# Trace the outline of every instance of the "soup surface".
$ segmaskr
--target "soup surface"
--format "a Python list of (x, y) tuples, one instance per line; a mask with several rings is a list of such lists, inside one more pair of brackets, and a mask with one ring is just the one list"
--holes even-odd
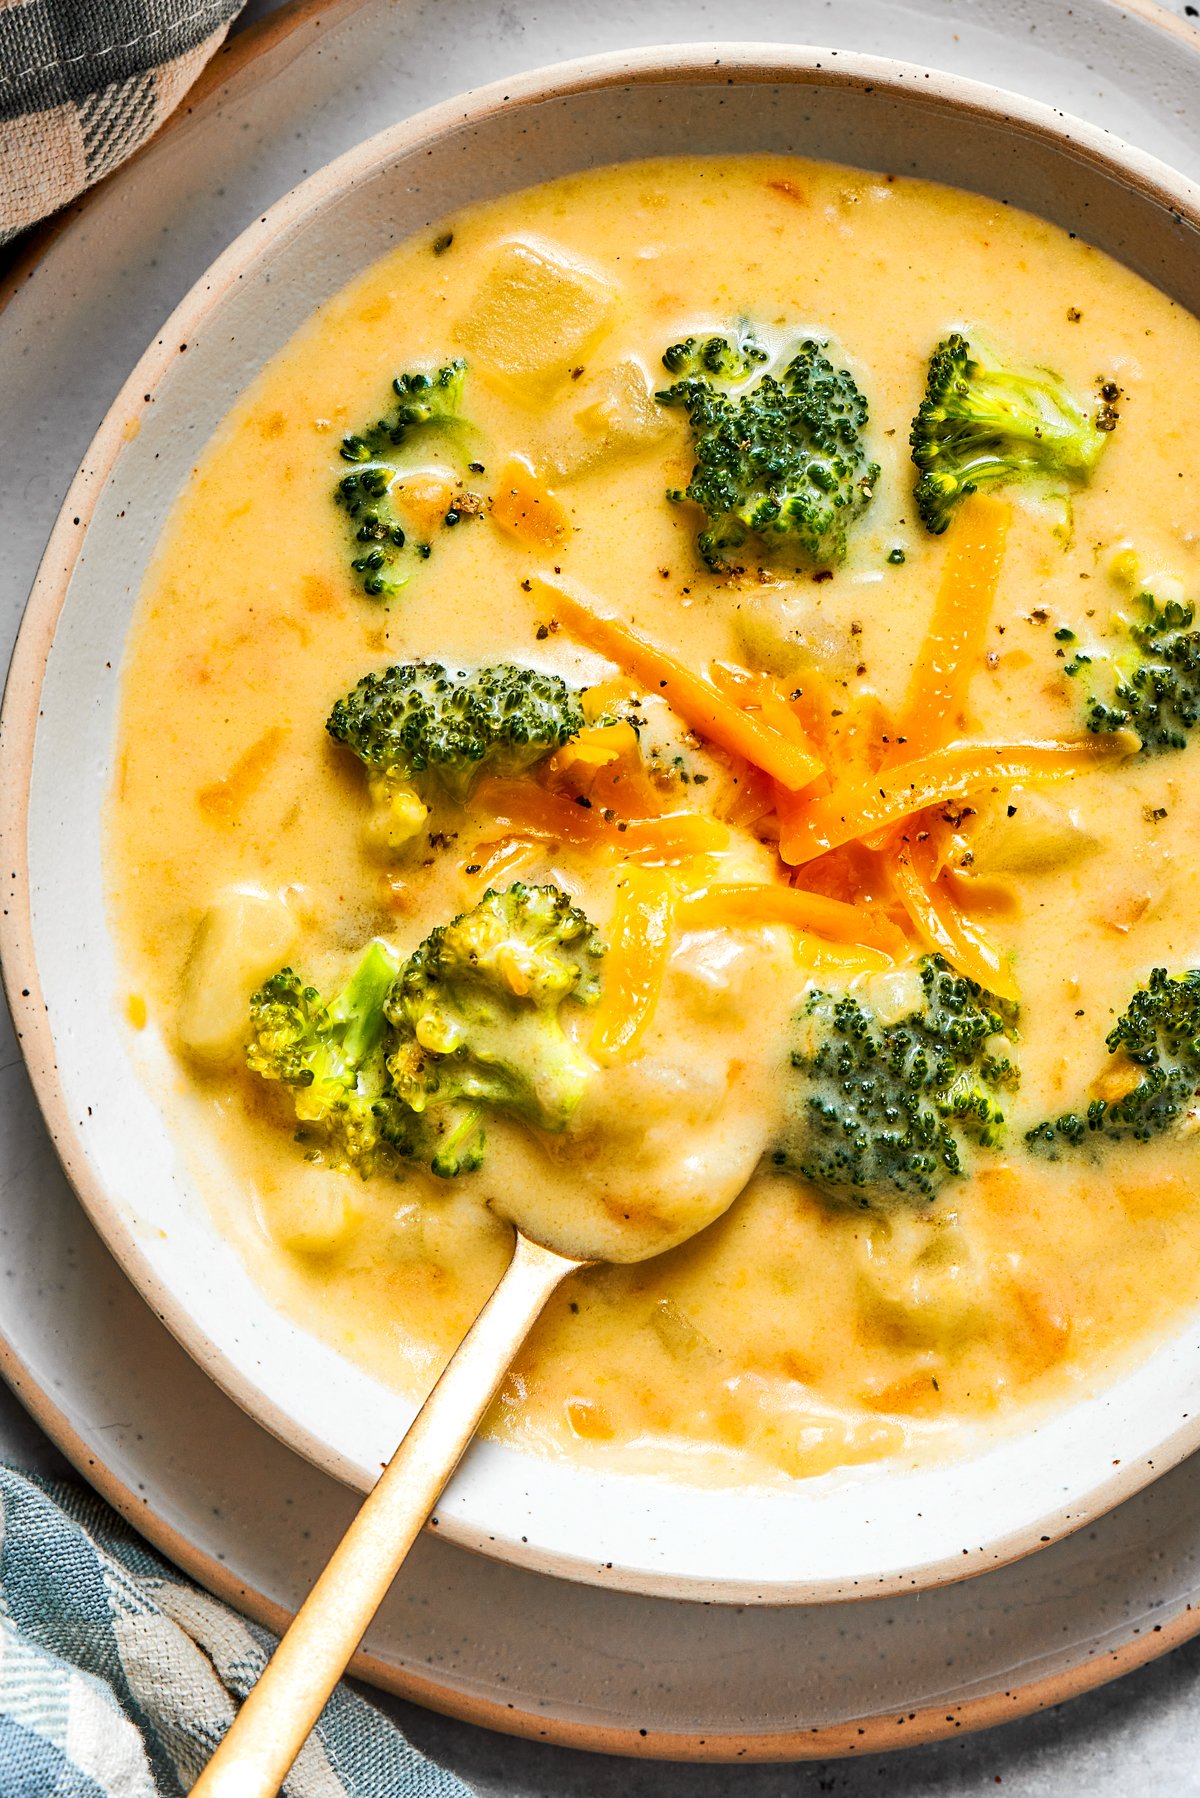
[[(573, 1277), (553, 1301), (506, 1385), (487, 1427), (526, 1446), (706, 1479), (785, 1479), (896, 1454), (919, 1459), (1103, 1381), (1200, 1297), (1200, 1205), (1192, 1192), (1189, 1063), (1179, 1037), (1106, 1039), (1158, 967), (1177, 977), (1199, 959), (1194, 905), (1200, 800), (1182, 701), (1161, 744), (1121, 732), (1139, 619), (1183, 665), (1197, 565), (1183, 425), (1200, 414), (1200, 326), (1132, 274), (1053, 226), (965, 192), (801, 161), (750, 158), (629, 163), (464, 211), (390, 253), (324, 307), (241, 397), (180, 498), (147, 577), (129, 647), (108, 833), (110, 895), (126, 952), (130, 1027), (159, 1031), (177, 1058), (181, 1114), (230, 1171), (212, 1182), (215, 1215), (278, 1304), (384, 1380), (424, 1393), (507, 1263), (513, 1216), (560, 1246), (617, 1258)], [(328, 1000), (374, 938), (400, 963), (438, 927), (514, 882), (559, 888), (596, 928), (599, 995), (569, 994), (557, 1017), (583, 1079), (554, 1124), (547, 1095), (484, 1103), (456, 1177), (438, 1177), (422, 1153), (383, 1155), (365, 1178), (286, 1084), (246, 1065), (251, 992), (287, 963)], [(843, 554), (760, 531), (702, 556), (688, 487), (696, 457), (686, 404), (658, 402), (668, 346), (719, 334), (768, 358), (727, 384), (736, 401), (812, 338), (870, 408)], [(581, 730), (524, 769), (488, 772), (463, 792), (375, 777), (323, 728), (332, 706), (368, 674), (431, 660), (462, 671), (500, 660), (547, 670), (583, 692)], [(908, 438), (935, 346), (958, 330), (996, 366), (1042, 371), (1107, 431), (1093, 467), (980, 483), (934, 535), (918, 516)], [(922, 970), (980, 1025), (988, 1077), (922, 1085), (928, 1045), (907, 1027), (929, 996)], [(464, 361), (458, 424), (403, 423), (392, 377), (443, 368)], [(863, 1031), (917, 1108), (867, 1125), (843, 1066)], [(339, 482), (379, 460), (373, 420), (392, 422), (390, 513), (365, 537)], [(594, 623), (611, 615), (675, 660), (653, 663)], [(1088, 716), (1107, 653), (1126, 660)], [(439, 1048), (421, 1024), (421, 1080)]]

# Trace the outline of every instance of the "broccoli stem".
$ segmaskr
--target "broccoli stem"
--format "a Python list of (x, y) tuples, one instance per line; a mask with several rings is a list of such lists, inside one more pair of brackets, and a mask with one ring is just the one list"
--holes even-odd
[(477, 1106), (466, 1110), (446, 1135), (442, 1138), (430, 1165), (434, 1174), (443, 1179), (453, 1179), (463, 1172), (475, 1171), (481, 1163), (485, 1146), (485, 1137), (482, 1128), (482, 1107)]
[(376, 939), (369, 945), (347, 983), (326, 1008), (331, 1032), (336, 1039), (348, 1065), (357, 1066), (365, 1063), (382, 1042), (388, 1027), (383, 1005), (401, 964), (381, 940)]

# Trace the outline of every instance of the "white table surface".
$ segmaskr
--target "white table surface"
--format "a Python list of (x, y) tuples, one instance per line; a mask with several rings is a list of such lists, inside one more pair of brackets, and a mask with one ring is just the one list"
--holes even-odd
[[(374, 1695), (417, 1745), (461, 1775), (484, 1798), (817, 1798), (862, 1798), (883, 1793), (890, 1798), (967, 1798), (998, 1790), (1008, 1798), (1158, 1798), (1200, 1798), (1200, 1642), (1199, 1638), (1137, 1672), (1068, 1704), (999, 1728), (893, 1754), (772, 1767), (675, 1765), (602, 1757), (509, 1738), (427, 1712), (400, 1700)], [(60, 1455), (7, 1389), (0, 1385), (0, 1456), (50, 1475), (69, 1473)], [(281, 0), (251, 0), (236, 29), (274, 10)], [(502, 3), (513, 37), (524, 33), (520, 5)], [(1173, 0), (1173, 11), (1196, 18), (1197, 7)], [(0, 276), (13, 250), (0, 255)], [(642, 19), (636, 35), (647, 42)], [(1026, 20), (1037, 6), (1022, 6)]]

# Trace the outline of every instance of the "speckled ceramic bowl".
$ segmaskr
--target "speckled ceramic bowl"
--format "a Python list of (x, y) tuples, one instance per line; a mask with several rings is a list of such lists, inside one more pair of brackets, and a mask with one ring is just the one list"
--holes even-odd
[[(940, 179), (1005, 199), (1079, 232), (1195, 311), (1200, 310), (1200, 196), (1191, 184), (1103, 133), (1016, 97), (897, 63), (793, 48), (705, 46), (572, 64), (453, 101), (379, 136), (305, 182), (240, 237), (186, 298), (132, 374), (94, 441), (48, 546), (17, 647), (1, 720), (5, 771), (0, 810), (7, 892), (0, 931), (7, 991), (39, 1098), (66, 1168), (113, 1253), (194, 1356), (249, 1412), (323, 1467), (364, 1490), (404, 1429), (410, 1408), (272, 1308), (212, 1225), (173, 1131), (175, 1078), (163, 1046), (126, 1028), (101, 876), (101, 809), (111, 770), (121, 654), (139, 584), (170, 504), (235, 395), (314, 309), (388, 246), (461, 204), (610, 160), (682, 152), (785, 151)], [(960, 1459), (918, 1470), (884, 1464), (769, 1490), (709, 1491), (525, 1457), (492, 1443), (474, 1447), (438, 1509), (440, 1530), (470, 1547), (575, 1578), (679, 1596), (773, 1603), (843, 1598), (941, 1583), (1029, 1552), (1124, 1498), (1200, 1442), (1200, 1319), (1192, 1320), (1135, 1371), (1021, 1433), (967, 1446)]]

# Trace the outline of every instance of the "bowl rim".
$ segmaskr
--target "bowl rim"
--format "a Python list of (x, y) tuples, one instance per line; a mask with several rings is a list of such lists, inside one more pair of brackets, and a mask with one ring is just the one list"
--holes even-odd
[[(702, 41), (573, 58), (475, 88), (389, 126), (324, 165), (291, 189), (238, 234), (183, 295), (112, 400), (63, 499), (23, 613), (0, 705), (0, 845), (9, 854), (5, 902), (0, 908), (0, 975), (35, 1097), (68, 1180), (106, 1246), (140, 1294), (204, 1371), (254, 1419), (317, 1466), (358, 1490), (367, 1490), (361, 1476), (234, 1363), (149, 1262), (131, 1218), (100, 1178), (75, 1127), (57, 1065), (53, 1028), (41, 988), (34, 945), (28, 847), (29, 801), (43, 680), (60, 615), (98, 503), (127, 440), (125, 422), (143, 394), (153, 394), (204, 317), (262, 256), (346, 188), (465, 126), (478, 127), (495, 114), (579, 95), (639, 86), (737, 84), (850, 89), (883, 94), (927, 110), (988, 119), (1098, 171), (1200, 233), (1200, 186), (1106, 129), (990, 84), (893, 59), (803, 45)], [(1133, 1494), (1200, 1446), (1199, 1413), (1170, 1432), (1149, 1460), (1126, 1465), (1091, 1489), (1084, 1507), (1051, 1511), (992, 1541), (924, 1563), (917, 1579), (901, 1567), (852, 1589), (831, 1576), (775, 1584), (622, 1570), (497, 1533), (482, 1539), (477, 1528), (445, 1511), (428, 1525), (456, 1543), (537, 1571), (654, 1595), (734, 1603), (816, 1603), (929, 1589), (1004, 1565), (1066, 1535)]]

